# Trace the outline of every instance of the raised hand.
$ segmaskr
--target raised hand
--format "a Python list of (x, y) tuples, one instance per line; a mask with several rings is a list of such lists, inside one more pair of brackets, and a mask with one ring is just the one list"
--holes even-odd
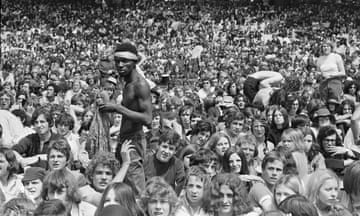
[(131, 163), (131, 160), (130, 155), (131, 151), (135, 151), (135, 147), (134, 145), (130, 145), (130, 143), (133, 141), (129, 140), (124, 140), (126, 141), (122, 144), (121, 149), (121, 156), (123, 163)]

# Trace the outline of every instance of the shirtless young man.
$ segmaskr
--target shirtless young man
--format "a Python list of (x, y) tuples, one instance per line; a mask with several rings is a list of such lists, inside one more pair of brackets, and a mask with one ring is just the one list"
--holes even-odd
[(272, 86), (276, 84), (282, 82), (284, 78), (279, 72), (269, 71), (259, 71), (249, 75), (245, 81), (244, 86), (244, 92), (245, 96), (247, 96), (251, 104), (252, 103), (256, 101), (260, 101), (269, 100), (270, 96), (269, 92), (271, 94), (273, 90)]
[(122, 104), (114, 104), (108, 103), (100, 106), (100, 110), (103, 112), (114, 112), (122, 114), (122, 121), (120, 130), (119, 141), (116, 151), (116, 156), (121, 162), (121, 145), (126, 140), (130, 140), (135, 149), (130, 155), (131, 159), (131, 163), (128, 170), (127, 178), (134, 188), (138, 194), (145, 189), (145, 178), (143, 165), (144, 153), (146, 150), (146, 141), (142, 126), (150, 126), (152, 121), (152, 110), (150, 88), (146, 80), (136, 71), (136, 65), (140, 59), (135, 46), (129, 43), (123, 43), (116, 46), (114, 54), (114, 59), (117, 71), (119, 76), (124, 79), (125, 83), (123, 91), (123, 97)]

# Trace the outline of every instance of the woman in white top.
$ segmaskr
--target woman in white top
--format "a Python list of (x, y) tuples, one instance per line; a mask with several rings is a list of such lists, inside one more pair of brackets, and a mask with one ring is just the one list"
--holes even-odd
[(328, 102), (329, 96), (333, 96), (331, 97), (340, 101), (343, 95), (342, 84), (342, 79), (346, 76), (345, 72), (344, 63), (342, 57), (338, 54), (332, 52), (332, 45), (329, 43), (324, 43), (321, 47), (321, 55), (318, 59), (316, 65), (317, 63), (317, 69), (321, 74), (323, 79), (324, 79), (320, 85), (320, 92), (323, 100)]

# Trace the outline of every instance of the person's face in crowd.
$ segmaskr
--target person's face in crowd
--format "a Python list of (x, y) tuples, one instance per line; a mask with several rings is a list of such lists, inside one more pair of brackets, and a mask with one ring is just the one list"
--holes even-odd
[(171, 208), (170, 204), (168, 200), (161, 199), (151, 198), (148, 203), (148, 212), (149, 216), (169, 216), (170, 214)]
[(5, 92), (9, 92), (7, 93), (11, 92), (11, 86), (9, 85), (4, 85), (3, 87)]
[(237, 87), (235, 83), (234, 83), (232, 84), (231, 85), (229, 91), (229, 92), (231, 96), (235, 96), (237, 93)]
[(114, 87), (113, 84), (106, 84), (105, 88), (104, 89), (107, 93), (110, 98), (114, 93), (115, 89), (115, 85)]
[(76, 81), (73, 83), (73, 91), (75, 92), (79, 92), (81, 88), (80, 82)]
[(10, 97), (7, 95), (5, 94), (1, 96), (0, 99), (0, 108), (5, 110), (9, 110), (10, 109), (11, 101)]
[(167, 142), (163, 142), (159, 144), (158, 149), (156, 154), (156, 158), (161, 162), (165, 163), (169, 162), (169, 161), (174, 155), (176, 151), (176, 146), (172, 145), (171, 145)]
[(283, 162), (279, 160), (276, 160), (272, 162), (268, 162), (265, 166), (263, 170), (262, 177), (267, 184), (270, 185), (274, 185), (282, 175), (283, 173)]
[(9, 169), (9, 164), (7, 160), (6, 159), (4, 154), (0, 153), (0, 178), (4, 179), (8, 179), (7, 178), (9, 174), (8, 167)]
[(192, 117), (190, 121), (190, 125), (192, 129), (194, 129), (197, 123), (197, 122), (201, 120), (201, 117)]
[(182, 98), (184, 95), (184, 90), (181, 88), (175, 88), (175, 95), (179, 97), (180, 98)]
[(90, 111), (87, 111), (84, 116), (83, 121), (84, 122), (90, 122), (92, 119), (94, 115), (94, 113)]
[(120, 125), (122, 120), (122, 115), (118, 113), (114, 115), (114, 125)]
[(254, 157), (255, 151), (255, 144), (250, 144), (252, 143), (245, 142), (245, 143), (241, 145), (241, 149), (244, 153), (247, 161), (249, 161)]
[(218, 210), (219, 215), (231, 215), (233, 210), (233, 201), (234, 193), (228, 185), (223, 184), (223, 185), (220, 186), (219, 196), (220, 195), (219, 203), (220, 201)]
[(293, 141), (289, 136), (285, 135), (284, 134), (281, 138), (281, 146), (285, 148), (286, 151), (290, 152), (294, 150), (295, 149), (295, 145)]
[(64, 187), (58, 190), (52, 191), (48, 191), (48, 192), (47, 196), (49, 200), (56, 199), (60, 200), (61, 201), (66, 205), (68, 201), (67, 193), (67, 189), (68, 188)]
[(328, 106), (328, 108), (330, 112), (334, 112), (336, 109), (336, 104), (332, 103), (329, 103)]
[(62, 124), (58, 124), (57, 126), (57, 130), (59, 135), (64, 136), (68, 135), (70, 132), (70, 127), (68, 125)]
[(165, 98), (163, 101), (162, 99), (160, 106), (161, 104), (161, 109), (162, 111), (166, 111), (167, 109), (167, 101)]
[(31, 73), (35, 76), (41, 72), (41, 70), (40, 66), (37, 65), (33, 67)]
[(313, 144), (313, 139), (312, 135), (309, 134), (305, 136), (304, 139), (304, 143), (306, 147), (307, 150), (309, 150)]
[(189, 110), (184, 110), (184, 112), (182, 112), (180, 117), (181, 119), (181, 121), (183, 125), (188, 125), (189, 127), (190, 123), (191, 110), (187, 109)]
[(229, 126), (230, 131), (234, 134), (240, 134), (243, 130), (244, 120), (233, 120), (230, 124), (230, 128)]
[(291, 111), (290, 112), (292, 113), (296, 113), (299, 108), (299, 102), (300, 101), (296, 100), (292, 103), (291, 107)]
[(156, 94), (152, 93), (151, 94), (151, 100), (152, 104), (156, 104), (157, 102), (158, 96)]
[(223, 157), (225, 152), (226, 152), (226, 151), (230, 146), (229, 140), (225, 137), (220, 137), (220, 138), (216, 144), (215, 147), (215, 153), (220, 156)]
[(273, 119), (273, 111), (271, 110), (269, 110), (266, 115), (268, 124), (271, 124)]
[(152, 124), (152, 129), (155, 129), (160, 128), (160, 118), (161, 120), (160, 115), (155, 115), (154, 117), (153, 115)]
[(352, 109), (350, 105), (349, 104), (345, 104), (343, 107), (343, 114), (352, 114)]
[(356, 85), (354, 84), (352, 84), (349, 89), (349, 94), (351, 95), (355, 95), (356, 91)]
[(29, 83), (25, 83), (21, 86), (21, 90), (25, 92), (30, 92), (30, 87)]
[(279, 111), (275, 111), (273, 116), (274, 120), (274, 123), (277, 125), (282, 125), (284, 122), (284, 118), (283, 114)]
[(211, 85), (215, 87), (216, 87), (220, 84), (219, 83), (218, 79), (215, 78), (211, 80)]
[(113, 177), (113, 173), (111, 169), (107, 166), (105, 166), (101, 164), (100, 164), (96, 166), (96, 167), (93, 174), (92, 183), (96, 191), (101, 192), (103, 192), (110, 182), (112, 181)]
[(327, 55), (331, 53), (331, 46), (329, 44), (326, 44), (322, 45), (322, 50), (324, 55)]
[(96, 104), (99, 105), (106, 103), (105, 102), (103, 96), (99, 93), (96, 97)]
[(76, 73), (75, 72), (73, 76), (74, 80), (76, 80), (77, 81), (81, 79), (81, 73), (77, 72)]
[(109, 190), (104, 201), (104, 206), (102, 207), (105, 207), (111, 205), (120, 205), (119, 201), (117, 199), (116, 194), (114, 190), (115, 189), (110, 189), (112, 190)]
[(39, 179), (34, 179), (36, 180), (32, 180), (23, 182), (25, 190), (25, 195), (33, 199), (37, 199), (37, 198), (41, 197), (42, 188), (43, 184), (41, 180)]
[(25, 74), (24, 77), (25, 82), (26, 81), (30, 81), (32, 78), (30, 74)]
[(218, 173), (219, 163), (220, 162), (212, 160), (210, 161), (203, 164), (202, 163), (202, 167), (206, 170), (206, 173), (210, 176), (208, 177), (212, 177), (214, 176)]
[(45, 135), (50, 132), (49, 121), (48, 123), (44, 115), (42, 114), (41, 113), (35, 121), (34, 124), (34, 128), (36, 132), (40, 135)]
[(57, 150), (53, 149), (51, 149), (48, 157), (48, 161), (50, 170), (58, 170), (63, 168), (66, 167), (68, 161), (67, 160), (66, 155), (61, 152)]
[(201, 131), (196, 135), (197, 141), (196, 143), (200, 146), (204, 146), (205, 144), (208, 140), (211, 134), (210, 135), (210, 131)]
[(331, 124), (330, 119), (328, 116), (321, 116), (318, 118), (319, 126), (320, 127), (326, 126)]
[(115, 62), (115, 65), (119, 76), (123, 77), (125, 76), (129, 76), (133, 70), (134, 70), (136, 66), (136, 62), (135, 61), (123, 58), (120, 58), (115, 56), (114, 58)]
[(323, 141), (322, 140), (323, 147), (326, 152), (331, 152), (332, 149), (335, 145), (336, 147), (336, 134), (335, 134), (325, 137)]
[(275, 195), (274, 193), (276, 203), (279, 204), (285, 199), (290, 196), (296, 194), (292, 189), (287, 186), (283, 184), (279, 184), (281, 185), (277, 185), (277, 187), (275, 189)]
[(245, 107), (245, 101), (244, 97), (239, 97), (236, 103), (236, 105), (237, 105), (239, 109), (244, 109)]
[(265, 136), (265, 126), (263, 125), (264, 124), (258, 121), (257, 121), (253, 123), (253, 135), (257, 138), (261, 138)]
[(239, 174), (241, 170), (242, 166), (242, 161), (240, 157), (237, 153), (234, 153), (230, 155), (229, 160), (229, 164), (230, 170), (232, 173), (236, 173)]
[(51, 97), (55, 95), (54, 87), (52, 86), (48, 86), (47, 91), (47, 96)]
[(211, 85), (210, 81), (209, 80), (205, 80), (204, 82), (203, 80), (203, 89), (207, 90), (210, 89)]
[(323, 203), (331, 206), (335, 204), (338, 200), (337, 198), (339, 193), (339, 186), (338, 181), (334, 178), (330, 178), (332, 179), (327, 179), (321, 187), (320, 186), (319, 192), (318, 199)]
[(202, 180), (199, 177), (195, 176), (189, 176), (189, 178), (186, 187), (186, 197), (190, 204), (199, 206), (201, 205), (204, 194), (204, 184)]
[(67, 69), (64, 71), (65, 75), (64, 73), (65, 77), (69, 78), (71, 75), (71, 70), (69, 69)]

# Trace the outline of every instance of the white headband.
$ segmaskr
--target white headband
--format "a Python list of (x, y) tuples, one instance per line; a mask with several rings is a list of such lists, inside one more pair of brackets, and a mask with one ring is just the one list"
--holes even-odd
[(133, 60), (137, 61), (138, 60), (138, 56), (131, 52), (127, 51), (117, 51), (119, 52), (115, 52), (114, 55), (116, 57), (123, 58), (131, 60)]

